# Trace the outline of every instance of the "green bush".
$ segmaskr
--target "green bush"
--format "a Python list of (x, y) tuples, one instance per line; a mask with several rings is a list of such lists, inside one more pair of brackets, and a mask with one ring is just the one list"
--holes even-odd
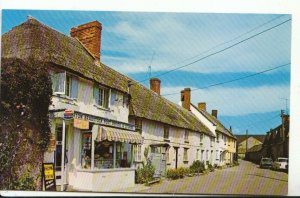
[(208, 170), (212, 172), (214, 171), (214, 167), (209, 163), (208, 164)]
[(233, 165), (236, 166), (240, 165), (239, 164), (239, 162), (237, 161), (233, 161)]
[(166, 173), (166, 178), (173, 179), (174, 180), (180, 178), (179, 173), (180, 172), (176, 169), (168, 169)]
[(35, 190), (35, 185), (36, 185), (34, 181), (34, 178), (31, 176), (30, 175), (28, 171), (27, 171), (23, 174), (22, 174), (20, 178), (19, 178), (15, 181), (13, 181), (13, 189), (16, 190), (31, 190), (31, 191)]
[(195, 160), (197, 161), (193, 161), (192, 165), (190, 167), (190, 172), (193, 173), (203, 173), (203, 172), (205, 169), (204, 163), (199, 161), (200, 160)]
[(135, 176), (136, 183), (143, 184), (143, 183), (147, 183), (153, 179), (153, 176), (155, 172), (155, 167), (152, 165), (150, 160), (148, 159), (146, 164), (143, 168), (139, 168), (139, 167), (136, 169)]

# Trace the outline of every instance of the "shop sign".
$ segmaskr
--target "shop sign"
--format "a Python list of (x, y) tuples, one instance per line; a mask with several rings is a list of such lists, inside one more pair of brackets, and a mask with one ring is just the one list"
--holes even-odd
[(45, 191), (56, 191), (56, 185), (54, 169), (54, 164), (52, 163), (43, 163), (42, 172), (43, 182), (45, 187)]
[(68, 109), (67, 108), (64, 112), (64, 119), (72, 119), (73, 117), (74, 112), (72, 110)]
[(50, 137), (48, 148), (48, 152), (53, 152), (55, 150), (56, 146), (56, 140), (54, 134), (51, 134)]
[(85, 120), (79, 119), (74, 118), (74, 127), (78, 128), (79, 129), (89, 129), (89, 121)]

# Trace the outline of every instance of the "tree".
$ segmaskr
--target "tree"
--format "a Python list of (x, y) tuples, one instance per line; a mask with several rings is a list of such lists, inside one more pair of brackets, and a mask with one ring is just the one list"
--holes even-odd
[(52, 86), (48, 70), (48, 64), (30, 59), (26, 61), (14, 58), (1, 58), (1, 92), (0, 115), (0, 132), (1, 136), (0, 141), (0, 189), (17, 190), (41, 190), (41, 164), (43, 160), (43, 154), (47, 147), (49, 140), (50, 131), (49, 120), (49, 105), (51, 104)]

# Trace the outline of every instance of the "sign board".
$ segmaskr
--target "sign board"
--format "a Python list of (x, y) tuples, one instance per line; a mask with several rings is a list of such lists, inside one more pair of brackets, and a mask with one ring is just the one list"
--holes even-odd
[(78, 128), (79, 129), (89, 129), (89, 121), (80, 119), (74, 118), (74, 127)]
[(45, 191), (56, 191), (56, 185), (54, 169), (54, 163), (43, 163), (42, 172), (43, 181), (45, 189)]
[(64, 119), (72, 119), (74, 114), (74, 112), (72, 110), (68, 109), (67, 108), (64, 112)]
[(52, 134), (51, 133), (49, 141), (48, 150), (46, 151), (51, 152), (53, 152), (55, 150), (56, 146), (56, 141), (55, 136), (56, 135)]

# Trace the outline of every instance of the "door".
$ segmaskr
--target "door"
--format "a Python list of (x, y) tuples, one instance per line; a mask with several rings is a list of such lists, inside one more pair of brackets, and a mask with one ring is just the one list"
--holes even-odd
[[(57, 125), (55, 133), (56, 133), (56, 148), (54, 156), (55, 171), (56, 181), (56, 182), (59, 186), (61, 183), (61, 174), (62, 150), (62, 125)], [(64, 149), (65, 155), (64, 163), (65, 175), (64, 173), (65, 177), (66, 178), (67, 174), (68, 154), (66, 147), (67, 148), (68, 127), (66, 125), (65, 134), (65, 151)], [(67, 180), (67, 178), (66, 180), (65, 178), (65, 183)]]
[(178, 147), (174, 147), (175, 151), (175, 169), (177, 169), (178, 165)]
[(150, 155), (150, 159), (152, 164), (155, 168), (154, 178), (155, 177), (161, 177), (163, 172), (164, 172), (163, 170), (165, 167), (165, 161), (162, 160), (163, 157), (162, 154), (158, 153), (151, 153)]

